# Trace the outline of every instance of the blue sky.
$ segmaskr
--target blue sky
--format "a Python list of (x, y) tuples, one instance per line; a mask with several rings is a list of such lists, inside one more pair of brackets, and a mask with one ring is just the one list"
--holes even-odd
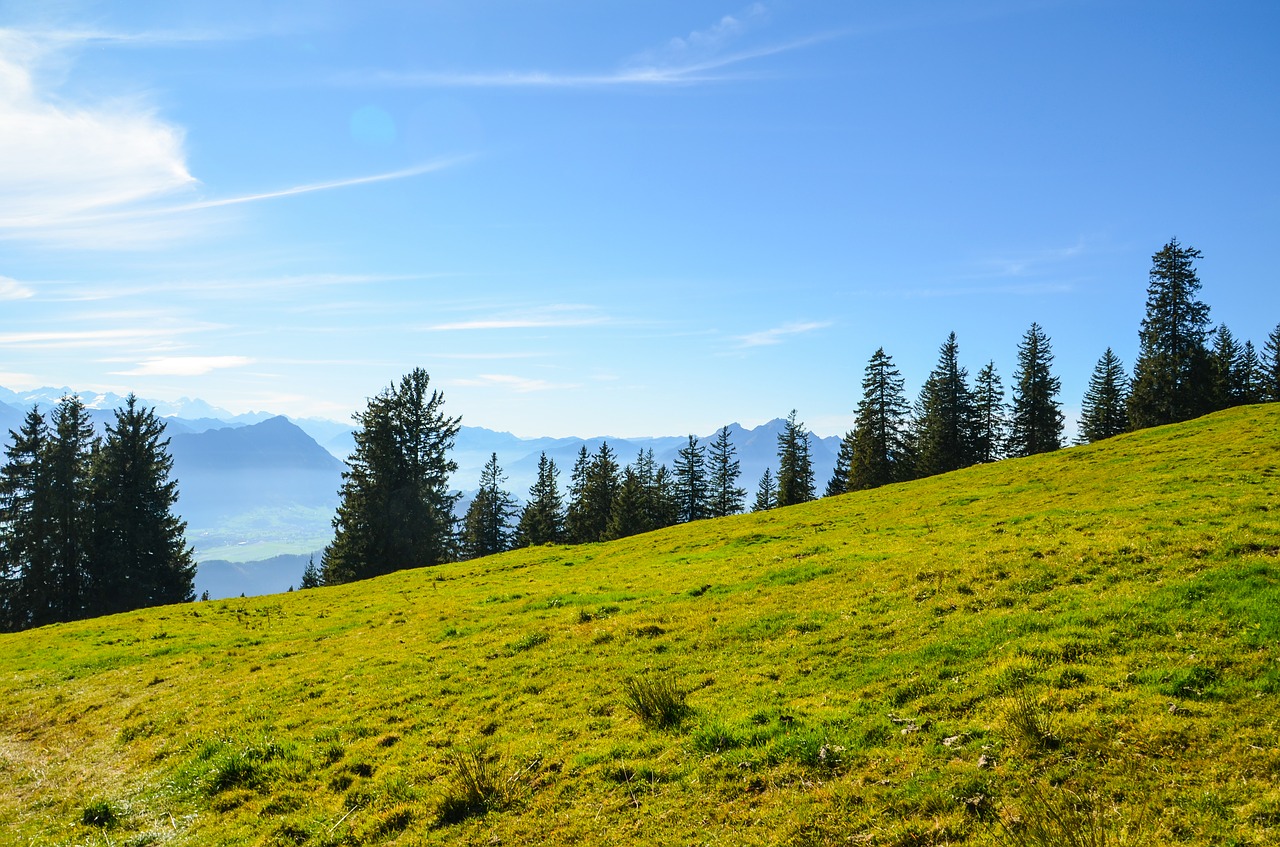
[(416, 365), (425, 367), (463, 422), (530, 436), (702, 434), (733, 420), (752, 426), (792, 410), (819, 434), (849, 429), (865, 363), (878, 346), (894, 356), (913, 398), (951, 330), (971, 375), (992, 359), (1009, 387), (1019, 338), (1037, 320), (1051, 336), (1067, 414), (1074, 414), (1094, 364), (1108, 344), (1132, 367), (1151, 256), (1172, 236), (1205, 252), (1198, 266), (1213, 318), (1259, 345), (1280, 320), (1280, 286), (1271, 250), (1280, 227), (1280, 5), (1270, 2), (916, 2), (557, 2), (0, 2), (0, 386), (64, 385), (165, 399), (197, 396), (235, 412), (259, 410), (346, 420), (367, 398)]

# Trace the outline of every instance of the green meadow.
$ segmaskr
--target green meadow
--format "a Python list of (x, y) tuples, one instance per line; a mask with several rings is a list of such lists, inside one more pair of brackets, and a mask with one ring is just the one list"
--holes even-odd
[(1280, 403), (1238, 409), (1067, 450), (759, 514), (689, 524), (601, 545), (538, 548), (301, 593), (173, 606), (0, 636), (0, 842), (17, 845), (824, 844), (917, 845), (1280, 844)]

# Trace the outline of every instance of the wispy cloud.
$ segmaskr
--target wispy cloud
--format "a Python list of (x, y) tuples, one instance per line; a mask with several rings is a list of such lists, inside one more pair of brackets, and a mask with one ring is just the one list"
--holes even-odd
[(791, 322), (781, 326), (737, 337), (738, 346), (746, 348), (781, 344), (785, 339), (791, 336), (809, 333), (830, 326), (831, 322)]
[(435, 332), (569, 327), (591, 326), (609, 323), (609, 318), (587, 307), (564, 305), (538, 308), (521, 313), (507, 313), (491, 317), (469, 320), (441, 323), (425, 327), (425, 331)]
[(34, 291), (29, 287), (20, 283), (12, 278), (0, 276), (0, 301), (24, 299), (34, 296)]
[(554, 383), (540, 379), (535, 379), (506, 374), (481, 374), (473, 378), (462, 378), (451, 380), (452, 384), (460, 386), (501, 388), (517, 393), (530, 393), (544, 391), (573, 389), (580, 388), (580, 384), (568, 383)]
[(240, 367), (252, 364), (254, 360), (243, 356), (179, 356), (155, 358), (147, 360), (130, 370), (112, 372), (112, 375), (127, 376), (201, 376), (217, 370)]
[(172, 328), (152, 327), (131, 327), (106, 329), (39, 331), (0, 333), (0, 347), (14, 347), (39, 349), (123, 346), (135, 346), (171, 340), (179, 331)]

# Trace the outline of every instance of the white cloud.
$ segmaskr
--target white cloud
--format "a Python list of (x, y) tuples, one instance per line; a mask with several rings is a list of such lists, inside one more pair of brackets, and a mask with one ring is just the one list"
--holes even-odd
[(252, 359), (241, 356), (186, 356), (156, 358), (145, 361), (132, 370), (113, 372), (113, 375), (130, 376), (199, 376), (221, 369), (242, 367), (252, 363)]
[(608, 323), (610, 319), (587, 308), (574, 306), (552, 306), (537, 309), (521, 314), (506, 314), (489, 318), (441, 323), (426, 327), (425, 331), (463, 331), (593, 326)]
[(561, 383), (553, 383), (540, 379), (533, 379), (505, 374), (481, 374), (474, 378), (463, 378), (452, 380), (452, 384), (460, 386), (505, 388), (516, 393), (528, 393), (552, 390), (574, 389), (581, 387), (577, 384)]
[(32, 297), (34, 293), (32, 289), (11, 278), (0, 276), (0, 301), (24, 299)]
[(737, 337), (740, 347), (770, 346), (780, 344), (786, 337), (810, 332), (830, 326), (830, 322), (791, 322), (781, 326)]

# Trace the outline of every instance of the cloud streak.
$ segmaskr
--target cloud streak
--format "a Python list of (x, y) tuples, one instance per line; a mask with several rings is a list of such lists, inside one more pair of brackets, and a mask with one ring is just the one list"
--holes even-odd
[(240, 367), (252, 364), (254, 360), (241, 356), (186, 356), (154, 358), (147, 360), (130, 370), (112, 372), (112, 375), (127, 376), (201, 376), (217, 370)]
[(609, 323), (609, 318), (574, 306), (543, 307), (522, 315), (504, 315), (490, 318), (442, 323), (426, 327), (425, 331), (431, 332), (529, 329), (594, 326)]
[(778, 345), (791, 336), (809, 333), (830, 326), (831, 322), (791, 322), (781, 326), (737, 337), (739, 347), (747, 348)]
[(563, 390), (580, 388), (580, 384), (564, 383), (553, 383), (545, 380), (528, 378), (506, 374), (481, 374), (473, 378), (463, 378), (452, 380), (452, 384), (460, 386), (475, 387), (500, 388), (506, 389), (516, 393), (529, 393), (554, 390)]

